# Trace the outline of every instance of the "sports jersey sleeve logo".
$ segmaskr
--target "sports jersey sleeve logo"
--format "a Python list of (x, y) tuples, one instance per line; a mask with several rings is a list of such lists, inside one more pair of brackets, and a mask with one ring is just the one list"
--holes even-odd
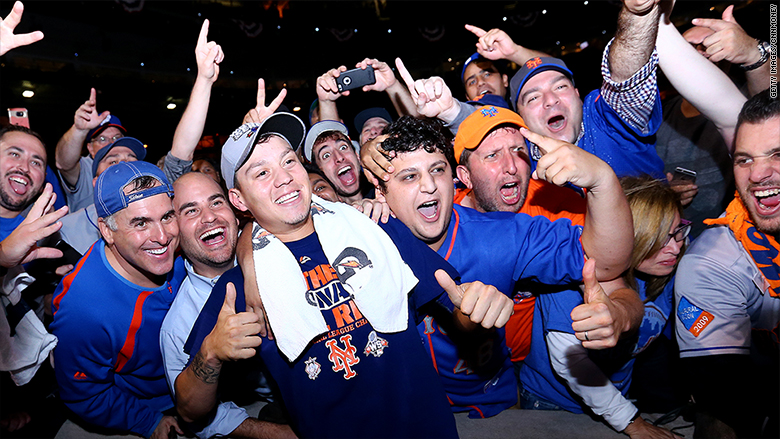
[(683, 296), (680, 301), (677, 310), (677, 315), (680, 320), (688, 331), (692, 333), (697, 338), (703, 331), (715, 318), (712, 314), (692, 304), (687, 298)]

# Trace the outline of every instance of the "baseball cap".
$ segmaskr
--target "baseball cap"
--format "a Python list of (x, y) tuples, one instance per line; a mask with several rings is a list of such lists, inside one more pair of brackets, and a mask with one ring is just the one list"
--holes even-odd
[(332, 131), (337, 131), (343, 133), (349, 140), (348, 130), (346, 126), (340, 122), (329, 120), (321, 121), (312, 126), (306, 136), (304, 143), (304, 156), (311, 162), (313, 162), (312, 155), (313, 147), (317, 139), (321, 134)]
[(465, 72), (468, 65), (472, 62), (482, 57), (478, 52), (476, 52), (473, 54), (464, 62), (461, 74), (461, 81), (464, 82), (465, 80)]
[(358, 135), (362, 130), (363, 127), (368, 120), (377, 117), (379, 117), (385, 120), (390, 124), (392, 124), (393, 120), (391, 116), (387, 110), (381, 107), (373, 107), (362, 111), (355, 116), (354, 122), (354, 126)]
[(489, 94), (485, 94), (477, 96), (476, 99), (466, 102), (469, 104), (480, 106), (490, 105), (507, 109), (511, 109), (508, 102), (504, 98), (500, 96), (488, 93)]
[(477, 148), (485, 136), (495, 127), (504, 124), (509, 124), (521, 127), (527, 127), (523, 119), (516, 113), (509, 109), (493, 106), (484, 106), (470, 115), (461, 123), (454, 141), (454, 152), (456, 161), (460, 164), (460, 157), (465, 149), (473, 150)]
[[(126, 208), (130, 203), (161, 194), (166, 194), (173, 198), (173, 189), (161, 169), (153, 164), (142, 161), (135, 162), (121, 162), (111, 166), (99, 176), (94, 189), (94, 202), (98, 217), (103, 218), (107, 217)], [(145, 189), (126, 195), (123, 190), (125, 186), (135, 179), (143, 176), (149, 176), (159, 181), (161, 186)]]
[(510, 82), (510, 96), (512, 104), (516, 109), (520, 92), (527, 81), (537, 74), (549, 70), (555, 70), (564, 73), (574, 84), (573, 74), (561, 59), (550, 57), (536, 57), (528, 60), (524, 63), (521, 68), (512, 78)]
[(110, 114), (96, 127), (89, 131), (86, 138), (86, 142), (90, 142), (93, 138), (109, 127), (115, 127), (121, 131), (123, 135), (127, 135), (127, 130), (122, 126), (121, 122), (117, 116)]
[(271, 115), (260, 123), (248, 123), (241, 126), (234, 131), (222, 148), (221, 168), (227, 188), (231, 189), (235, 187), (234, 183), (235, 173), (245, 162), (251, 154), (256, 140), (259, 135), (270, 133), (277, 134), (286, 140), (294, 150), (298, 150), (305, 136), (305, 126), (302, 120), (289, 112), (279, 112)]
[(123, 137), (113, 143), (98, 150), (94, 158), (92, 168), (93, 176), (97, 176), (97, 170), (100, 163), (112, 148), (119, 146), (127, 147), (135, 154), (137, 159), (140, 161), (144, 160), (146, 153), (146, 149), (143, 143), (137, 139), (130, 137)]

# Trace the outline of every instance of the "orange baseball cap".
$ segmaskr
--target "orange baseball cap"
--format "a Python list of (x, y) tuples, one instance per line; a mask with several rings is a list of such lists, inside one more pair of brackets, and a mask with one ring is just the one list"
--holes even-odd
[(510, 124), (519, 127), (527, 128), (525, 122), (518, 114), (511, 110), (504, 108), (492, 106), (483, 106), (466, 118), (460, 125), (454, 141), (454, 153), (456, 161), (460, 164), (460, 157), (465, 149), (473, 150), (477, 148), (488, 133), (497, 126), (504, 124)]

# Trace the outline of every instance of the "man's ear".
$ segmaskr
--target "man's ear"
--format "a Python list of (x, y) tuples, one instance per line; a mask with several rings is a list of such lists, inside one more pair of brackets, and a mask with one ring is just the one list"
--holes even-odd
[(98, 218), (98, 227), (100, 232), (102, 236), (106, 242), (106, 245), (112, 245), (114, 242), (113, 236), (113, 232), (104, 221), (104, 218)]
[(473, 189), (473, 185), (470, 179), (470, 173), (467, 168), (463, 165), (458, 165), (456, 168), (456, 173), (458, 178), (463, 184), (467, 186), (468, 189)]
[(509, 88), (509, 78), (507, 74), (503, 74), (502, 77), (503, 85), (505, 88)]
[(580, 93), (578, 88), (575, 88), (575, 91), (578, 97), (580, 97)]
[(248, 206), (244, 202), (238, 189), (231, 188), (228, 193), (231, 204), (240, 211), (244, 212), (248, 210)]

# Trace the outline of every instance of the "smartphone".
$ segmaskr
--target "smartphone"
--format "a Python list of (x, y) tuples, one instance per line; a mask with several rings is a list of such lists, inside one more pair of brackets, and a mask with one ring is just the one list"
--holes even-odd
[(339, 91), (340, 92), (348, 91), (354, 89), (361, 88), (364, 86), (374, 84), (376, 81), (373, 67), (369, 65), (365, 69), (357, 68), (340, 73), (340, 76), (336, 80)]
[(9, 122), (12, 125), (16, 125), (23, 126), (30, 129), (28, 114), (28, 110), (25, 108), (7, 108), (8, 112)]
[(673, 178), (673, 180), (687, 181), (695, 184), (697, 176), (697, 172), (692, 170), (687, 169), (682, 167), (676, 167)]

